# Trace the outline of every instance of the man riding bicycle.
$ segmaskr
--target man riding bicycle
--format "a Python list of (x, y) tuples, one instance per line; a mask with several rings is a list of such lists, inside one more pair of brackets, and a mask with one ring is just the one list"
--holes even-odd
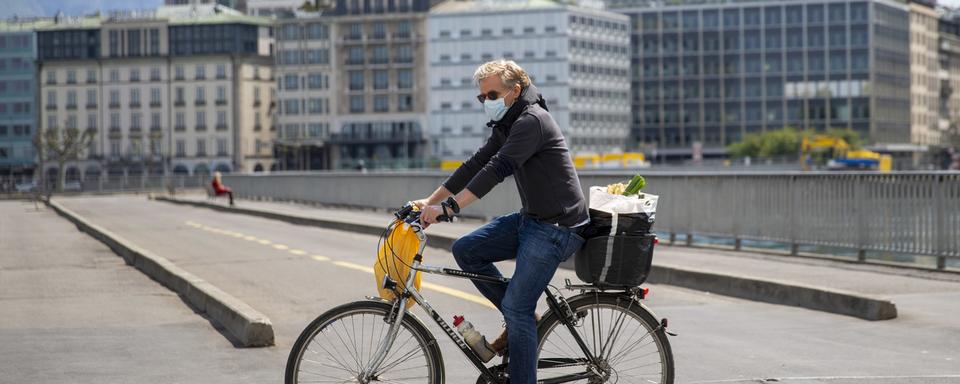
[(493, 262), (516, 259), (516, 270), (507, 287), (474, 281), (478, 290), (503, 313), (507, 329), (493, 345), (495, 349), (509, 348), (509, 374), (511, 384), (523, 384), (536, 382), (537, 356), (536, 304), (559, 265), (577, 251), (585, 240), (579, 235), (589, 221), (587, 205), (570, 155), (560, 128), (548, 111), (546, 103), (524, 70), (511, 60), (496, 60), (481, 65), (473, 75), (481, 93), (477, 97), (490, 121), (486, 124), (494, 130), (486, 143), (427, 198), (415, 201), (422, 210), (421, 219), (425, 227), (437, 221), (439, 215), (452, 216), (482, 197), (508, 176), (514, 176), (522, 204), (520, 212), (498, 217), (455, 242), (452, 251), (457, 262), (464, 271), (485, 275), (502, 276)]

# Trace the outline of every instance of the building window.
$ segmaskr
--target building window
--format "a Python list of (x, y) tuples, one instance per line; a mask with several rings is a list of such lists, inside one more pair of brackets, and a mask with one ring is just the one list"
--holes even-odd
[(139, 108), (140, 106), (140, 94), (139, 89), (131, 89), (130, 92), (130, 107), (133, 108)]
[(195, 130), (198, 131), (205, 131), (206, 129), (206, 118), (205, 111), (197, 111), (195, 115)]
[(196, 93), (195, 104), (198, 105), (204, 105), (206, 104), (205, 99), (205, 88), (201, 86), (197, 88), (196, 89)]
[(398, 95), (398, 103), (397, 107), (398, 111), (409, 111), (413, 110), (413, 96), (408, 94)]
[(324, 113), (323, 106), (323, 100), (319, 98), (309, 98), (307, 105), (308, 109), (308, 113), (312, 115), (318, 115)]
[(153, 107), (157, 107), (161, 106), (161, 91), (159, 87), (155, 87), (150, 89), (150, 106)]
[(381, 22), (376, 22), (378, 23), (373, 24), (372, 39), (386, 39), (386, 27), (385, 23)]
[(388, 88), (389, 84), (389, 75), (388, 71), (384, 70), (376, 70), (373, 72), (374, 78), (374, 89), (380, 90)]
[(218, 86), (217, 89), (217, 95), (216, 104), (219, 105), (226, 105), (227, 103), (226, 92), (226, 88), (223, 86)]
[(295, 74), (285, 74), (284, 77), (284, 90), (294, 90), (298, 89), (299, 85), (299, 77)]
[(349, 90), (364, 90), (364, 75), (363, 71), (348, 71), (349, 83)]
[(176, 157), (180, 157), (181, 158), (186, 157), (186, 149), (185, 140), (179, 139), (177, 140), (176, 141)]
[(205, 157), (206, 155), (206, 143), (205, 139), (197, 139), (196, 144), (196, 156), (199, 157)]
[(216, 69), (216, 78), (219, 79), (226, 79), (226, 68), (225, 64), (217, 64)]
[(161, 79), (161, 74), (160, 68), (156, 67), (152, 67), (150, 71), (150, 81), (160, 81)]
[(110, 82), (114, 83), (118, 83), (120, 81), (119, 74), (119, 70), (115, 69), (111, 69), (109, 73)]
[(149, 54), (154, 56), (159, 55), (160, 49), (160, 36), (159, 29), (154, 28), (149, 30)]
[(156, 112), (152, 112), (154, 113), (151, 113), (151, 125), (150, 129), (153, 130), (160, 130), (161, 128), (161, 114)]
[(90, 130), (96, 130), (98, 127), (98, 122), (97, 115), (95, 114), (88, 114), (87, 117), (87, 129)]
[(66, 109), (76, 109), (77, 107), (77, 97), (76, 92), (75, 90), (71, 90), (67, 92)]
[(350, 113), (363, 113), (365, 109), (364, 97), (359, 95), (350, 96)]
[(202, 64), (197, 64), (195, 68), (195, 79), (198, 80), (204, 80), (205, 78), (205, 66)]
[(87, 70), (87, 72), (86, 79), (87, 83), (95, 83), (97, 80), (97, 74), (95, 70)]
[(405, 39), (411, 37), (411, 33), (412, 27), (411, 22), (407, 20), (403, 20), (397, 24), (397, 28), (396, 37)]
[(388, 47), (384, 45), (381, 45), (373, 47), (373, 56), (370, 63), (377, 64), (384, 64), (389, 62), (388, 51)]
[(120, 114), (118, 113), (111, 113), (110, 118), (110, 130), (115, 131), (121, 130), (120, 129)]
[(412, 46), (408, 45), (400, 45), (395, 47), (395, 56), (394, 61), (398, 63), (409, 63), (413, 62), (413, 51)]
[(175, 80), (184, 80), (185, 78), (185, 73), (184, 66), (182, 65), (176, 65), (175, 68)]
[(225, 111), (217, 111), (217, 117), (216, 130), (221, 131), (227, 130), (227, 112)]
[(227, 145), (228, 143), (226, 139), (217, 139), (217, 156), (227, 156), (228, 154)]
[(129, 76), (129, 81), (132, 82), (139, 82), (140, 80), (140, 73), (139, 69), (133, 68), (134, 69), (130, 69)]
[(387, 95), (375, 95), (374, 98), (374, 112), (389, 112), (389, 100)]
[(307, 79), (307, 84), (309, 89), (327, 89), (325, 78), (327, 77), (325, 75), (317, 73), (311, 73), (313, 74), (308, 74)]
[(120, 95), (119, 90), (113, 89), (115, 90), (110, 90), (109, 97), (109, 107), (112, 109), (121, 107), (120, 106)]
[(69, 70), (65, 73), (67, 73), (67, 81), (66, 79), (67, 84), (76, 84), (76, 71), (74, 70)]
[(186, 129), (185, 118), (185, 113), (183, 112), (177, 112), (175, 115), (175, 130), (178, 131), (183, 131)]
[(137, 131), (141, 130), (141, 117), (142, 117), (140, 113), (132, 113), (131, 116), (130, 125), (130, 129), (133, 131)]
[(315, 40), (325, 40), (329, 38), (329, 28), (327, 25), (319, 23), (310, 23), (307, 27), (307, 35), (308, 39)]
[(284, 109), (283, 111), (284, 115), (300, 115), (300, 99), (285, 99), (283, 102)]
[(412, 70), (408, 69), (397, 70), (398, 84), (398, 89), (409, 89), (413, 88), (413, 74)]
[(364, 47), (349, 47), (347, 54), (347, 65), (360, 65), (364, 63)]

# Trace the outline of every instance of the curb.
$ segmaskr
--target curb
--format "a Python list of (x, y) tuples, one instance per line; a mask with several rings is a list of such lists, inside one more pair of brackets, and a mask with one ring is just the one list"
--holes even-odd
[(88, 221), (81, 216), (53, 201), (46, 203), (59, 214), (76, 225), (79, 230), (102, 242), (124, 259), (127, 264), (135, 267), (145, 274), (178, 294), (201, 312), (205, 314), (222, 327), (244, 347), (257, 347), (272, 346), (274, 342), (274, 333), (272, 324), (268, 318), (245, 303), (198, 277), (180, 268), (166, 258), (156, 255), (138, 247), (132, 243), (105, 229)]
[[(891, 301), (851, 292), (766, 279), (717, 273), (673, 266), (659, 265), (655, 263), (646, 282), (657, 284), (664, 284), (705, 291), (754, 301), (799, 307), (825, 312), (850, 316), (873, 321), (897, 318), (897, 306)], [(229, 207), (211, 203), (185, 200), (162, 196), (153, 196), (153, 200), (205, 208), (226, 212), (242, 214), (283, 221), (294, 224), (349, 231), (357, 233), (380, 235), (384, 229), (364, 223), (353, 223), (280, 213), (257, 209)], [(432, 234), (429, 246), (448, 249), (458, 238), (440, 234)], [(572, 270), (573, 264), (571, 259), (560, 266)]]

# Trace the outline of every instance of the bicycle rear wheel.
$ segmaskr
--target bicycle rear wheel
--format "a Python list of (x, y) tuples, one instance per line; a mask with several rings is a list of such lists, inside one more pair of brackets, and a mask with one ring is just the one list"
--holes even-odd
[(539, 341), (539, 354), (538, 380), (581, 374), (590, 377), (570, 382), (587, 383), (650, 383), (673, 384), (674, 372), (672, 352), (664, 330), (656, 318), (643, 306), (631, 297), (613, 293), (589, 293), (570, 298), (569, 304), (577, 322), (574, 328), (593, 356), (600, 358), (598, 364), (590, 363), (568, 328), (561, 321), (560, 314), (551, 311), (538, 325)]
[[(306, 327), (294, 345), (288, 358), (285, 377), (285, 384), (314, 383), (359, 383), (361, 372), (373, 358), (387, 335), (390, 325), (384, 320), (393, 307), (388, 302), (360, 301), (342, 305), (325, 312)], [(432, 334), (412, 314), (406, 314), (403, 319), (392, 347), (369, 382), (443, 384), (444, 368), (440, 350)]]

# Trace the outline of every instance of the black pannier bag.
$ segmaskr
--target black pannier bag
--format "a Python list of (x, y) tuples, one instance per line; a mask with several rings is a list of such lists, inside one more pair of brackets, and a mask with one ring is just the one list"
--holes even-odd
[(578, 253), (575, 259), (575, 270), (578, 278), (588, 283), (602, 286), (631, 287), (639, 286), (646, 280), (651, 268), (655, 235), (650, 234), (636, 236), (632, 235), (600, 236), (587, 239), (584, 246)]
[[(617, 228), (613, 235), (628, 235), (637, 236), (649, 234), (654, 221), (652, 217), (643, 211), (638, 213), (622, 213), (617, 215)], [(611, 233), (613, 215), (611, 213), (593, 209), (589, 210), (590, 223), (584, 231), (583, 236), (586, 239), (599, 236), (609, 236)]]

